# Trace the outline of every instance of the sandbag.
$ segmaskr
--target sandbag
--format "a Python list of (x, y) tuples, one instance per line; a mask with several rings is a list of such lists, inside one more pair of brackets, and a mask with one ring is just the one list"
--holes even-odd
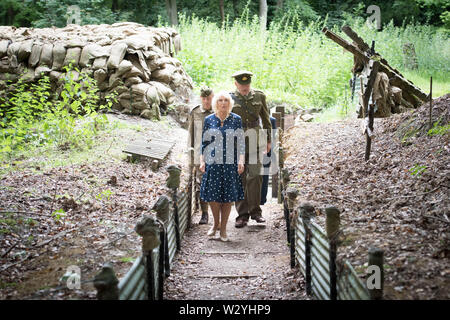
[(115, 90), (117, 94), (121, 94), (125, 92), (129, 92), (129, 88), (125, 87), (127, 86), (121, 85), (119, 87), (118, 85), (115, 89)]
[(12, 56), (16, 56), (17, 58), (19, 50), (21, 46), (21, 43), (19, 42), (14, 42), (10, 44), (7, 50), (7, 55), (11, 58)]
[(173, 75), (177, 70), (175, 66), (168, 64), (167, 63), (163, 69), (161, 69), (153, 71), (151, 76), (152, 80), (154, 80), (168, 84), (173, 81)]
[(94, 72), (94, 79), (97, 81), (97, 85), (99, 85), (104, 82), (107, 77), (107, 72), (103, 69), (99, 69)]
[(134, 35), (130, 36), (125, 39), (125, 43), (126, 43), (129, 49), (139, 50), (140, 49), (146, 49), (149, 45), (149, 39), (147, 38), (145, 38), (141, 35)]
[(399, 88), (395, 86), (391, 86), (391, 90), (392, 96), (393, 99), (396, 104), (401, 104), (402, 96), (402, 90)]
[(143, 76), (143, 72), (133, 65), (132, 66), (131, 70), (127, 72), (124, 76), (124, 78), (137, 77), (141, 77)]
[(42, 75), (43, 74), (45, 75), (50, 73), (51, 71), (51, 69), (46, 66), (40, 66), (35, 69), (35, 78), (40, 78)]
[(69, 66), (70, 63), (72, 63), (72, 67), (76, 67), (79, 65), (79, 61), (81, 53), (81, 48), (79, 47), (72, 47), (67, 50), (66, 56), (63, 63), (63, 66)]
[(82, 67), (85, 67), (93, 60), (100, 57), (107, 57), (109, 54), (110, 47), (103, 47), (95, 43), (91, 43), (83, 47), (80, 57), (79, 65)]
[(143, 54), (141, 50), (128, 50), (129, 54), (127, 55), (128, 59), (132, 62), (135, 67), (139, 69), (142, 73), (142, 76), (141, 76), (144, 81), (149, 81), (151, 76), (151, 72), (147, 65), (146, 61)]
[(26, 72), (20, 77), (22, 81), (27, 82), (31, 82), (35, 81), (35, 69), (33, 68), (28, 68)]
[(168, 102), (170, 99), (174, 94), (172, 90), (165, 85), (159, 82), (155, 81), (150, 81), (149, 84), (154, 87), (157, 90), (160, 101), (160, 102), (164, 104), (168, 104)]
[(66, 50), (67, 51), (65, 47), (62, 43), (56, 43), (53, 48), (53, 59), (52, 70), (60, 70), (62, 69), (66, 54)]
[(39, 63), (40, 57), (42, 51), (42, 47), (43, 47), (41, 43), (34, 43), (32, 49), (28, 62), (28, 65), (32, 67), (34, 67)]
[(51, 80), (51, 81), (55, 82), (61, 79), (62, 77), (62, 73), (57, 71), (51, 71), (49, 75), (49, 76)]
[(116, 72), (118, 76), (122, 76), (124, 74), (128, 72), (133, 69), (133, 65), (130, 61), (126, 60), (121, 60), (123, 61), (119, 64), (118, 69)]
[(8, 46), (10, 45), (11, 41), (12, 40), (1, 40), (0, 43), (0, 58), (6, 55), (7, 53)]
[(113, 44), (111, 48), (111, 53), (109, 58), (107, 62), (107, 68), (110, 69), (117, 69), (120, 63), (123, 59), (125, 55), (127, 48), (127, 44), (123, 42), (119, 42), (114, 44)]
[(107, 69), (107, 57), (100, 57), (95, 59), (92, 67), (94, 70), (101, 69)]
[(138, 84), (143, 82), (143, 80), (139, 77), (129, 77), (131, 78), (127, 78), (125, 82), (125, 86), (130, 87), (133, 85)]
[(42, 48), (42, 50), (40, 58), (39, 65), (43, 66), (44, 65), (50, 67), (52, 67), (53, 59), (53, 44), (44, 44)]
[(150, 105), (151, 103), (152, 107), (161, 105), (160, 104), (160, 101), (157, 89), (153, 86), (150, 86), (147, 91), (146, 94), (147, 99)]
[(19, 49), (18, 54), (18, 61), (24, 61), (28, 59), (31, 53), (33, 42), (33, 40), (23, 41)]
[(115, 73), (111, 75), (109, 79), (109, 88), (115, 87), (123, 83), (120, 77)]
[(131, 86), (131, 89), (133, 96), (136, 95), (138, 95), (145, 96), (147, 91), (151, 86), (150, 84), (146, 83), (140, 83)]

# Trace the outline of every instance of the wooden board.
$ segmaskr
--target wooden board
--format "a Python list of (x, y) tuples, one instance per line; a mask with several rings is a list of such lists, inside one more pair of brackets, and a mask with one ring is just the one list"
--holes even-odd
[(125, 147), (122, 151), (129, 154), (134, 155), (147, 157), (158, 160), (162, 160), (166, 157), (170, 150), (173, 146), (175, 142), (171, 141), (165, 141), (161, 139), (152, 139), (147, 142), (136, 142)]

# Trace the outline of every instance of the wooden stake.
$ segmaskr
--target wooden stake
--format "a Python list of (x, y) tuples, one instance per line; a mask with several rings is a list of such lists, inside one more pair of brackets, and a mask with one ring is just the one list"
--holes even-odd
[(432, 127), (432, 77), (430, 77), (430, 100), (429, 117), (429, 129), (433, 128)]

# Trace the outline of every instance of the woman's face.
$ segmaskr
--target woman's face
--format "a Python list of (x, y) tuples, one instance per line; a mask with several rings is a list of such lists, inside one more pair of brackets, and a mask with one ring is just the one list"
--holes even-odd
[(230, 101), (224, 97), (222, 96), (218, 98), (217, 103), (217, 111), (221, 113), (227, 113), (229, 109), (230, 103)]

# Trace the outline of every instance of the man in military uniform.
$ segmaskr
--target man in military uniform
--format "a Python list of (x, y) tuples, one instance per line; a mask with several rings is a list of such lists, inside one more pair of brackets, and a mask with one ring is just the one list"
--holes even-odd
[[(262, 164), (262, 158), (261, 153), (266, 153), (270, 150), (271, 142), (271, 123), (269, 117), (269, 111), (266, 102), (266, 96), (262, 91), (251, 89), (251, 77), (254, 75), (248, 71), (239, 71), (231, 76), (235, 79), (236, 91), (231, 94), (234, 101), (234, 105), (232, 112), (237, 114), (241, 117), (244, 131), (246, 136), (246, 160), (244, 172), (241, 174), (242, 184), (244, 188), (244, 200), (236, 202), (236, 209), (238, 213), (236, 220), (235, 227), (240, 228), (246, 226), (250, 217), (260, 223), (266, 222), (261, 216), (262, 211), (260, 207), (262, 180), (261, 172)], [(266, 135), (262, 145), (259, 136), (260, 135), (261, 123)], [(256, 139), (252, 138), (256, 133)]]
[(189, 120), (188, 132), (189, 136), (188, 140), (189, 156), (189, 169), (191, 174), (194, 169), (193, 177), (194, 181), (195, 209), (196, 211), (198, 207), (198, 203), (199, 201), (202, 214), (199, 224), (208, 224), (208, 203), (200, 200), (200, 187), (203, 173), (199, 170), (201, 149), (203, 124), (205, 117), (213, 113), (212, 108), (212, 99), (214, 95), (212, 90), (208, 87), (202, 87), (200, 94), (202, 104), (194, 107), (191, 111), (189, 116)]

